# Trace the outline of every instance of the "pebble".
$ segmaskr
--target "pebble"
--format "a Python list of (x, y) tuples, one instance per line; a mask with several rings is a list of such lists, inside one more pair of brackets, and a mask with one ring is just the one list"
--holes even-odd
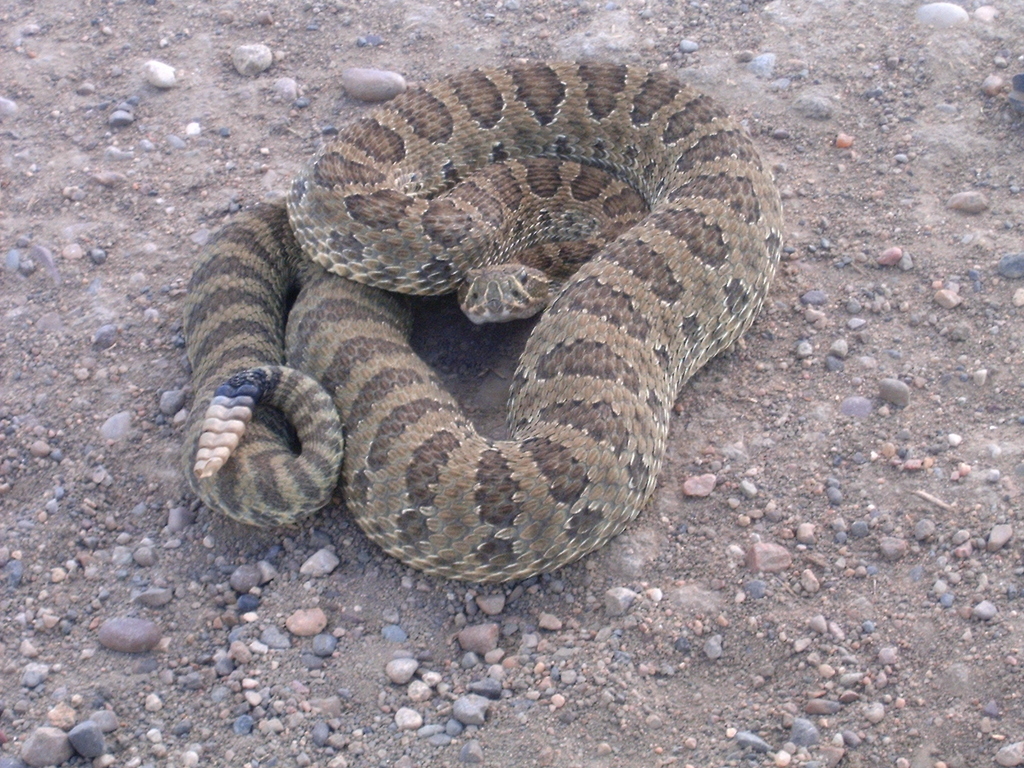
[(0, 97), (0, 120), (14, 116), (19, 111), (16, 102), (6, 98)]
[(804, 713), (817, 716), (824, 715), (832, 715), (839, 711), (841, 707), (840, 702), (828, 699), (820, 698), (809, 700), (804, 708)]
[(408, 639), (408, 635), (402, 627), (396, 624), (385, 624), (382, 628), (381, 632), (383, 637), (390, 642), (397, 643), (403, 643)]
[(456, 699), (452, 707), (452, 716), (462, 724), (480, 726), (484, 725), (491, 701), (485, 697), (477, 694), (467, 694)]
[(93, 336), (92, 343), (94, 347), (100, 350), (106, 349), (110, 347), (115, 343), (117, 334), (116, 326), (109, 324), (98, 327)]
[(995, 605), (991, 602), (987, 600), (983, 600), (975, 605), (972, 611), (972, 617), (981, 621), (989, 621), (997, 615), (998, 611)]
[(997, 551), (1007, 544), (1011, 539), (1013, 535), (1013, 527), (1009, 524), (997, 524), (991, 530), (987, 540), (986, 546), (987, 552), (993, 552)]
[(292, 102), (298, 97), (298, 87), (297, 83), (293, 78), (287, 77), (282, 77), (275, 81), (273, 87), (273, 91), (276, 98), (283, 101)]
[(176, 72), (174, 67), (157, 60), (148, 60), (143, 66), (143, 74), (148, 83), (157, 88), (164, 89), (170, 89), (176, 84)]
[(997, 96), (1003, 89), (1005, 85), (1005, 80), (998, 75), (993, 74), (985, 78), (980, 89), (988, 96)]
[(701, 475), (688, 477), (684, 482), (682, 488), (684, 494), (688, 496), (697, 497), (707, 497), (713, 492), (717, 481), (716, 475), (712, 474), (705, 474)]
[(167, 588), (151, 587), (136, 595), (132, 601), (151, 608), (161, 607), (168, 604), (173, 598), (173, 590)]
[(817, 120), (826, 120), (831, 118), (832, 114), (832, 105), (829, 99), (821, 95), (809, 94), (803, 94), (793, 101), (792, 109), (800, 115), (807, 118)]
[(903, 256), (903, 250), (899, 247), (895, 246), (887, 249), (881, 253), (877, 259), (877, 263), (881, 266), (893, 266), (899, 263)]
[(777, 59), (776, 53), (765, 53), (754, 57), (747, 64), (747, 69), (756, 76), (762, 78), (768, 79), (772, 76)]
[(291, 647), (291, 639), (286, 635), (275, 625), (270, 625), (261, 632), (260, 639), (264, 644), (273, 649), (284, 650)]
[(745, 582), (743, 589), (746, 594), (753, 599), (761, 599), (765, 597), (767, 592), (767, 585), (765, 581), (757, 579)]
[(862, 711), (865, 718), (872, 724), (878, 724), (885, 717), (885, 706), (880, 702), (871, 702), (863, 706)]
[(101, 709), (95, 711), (90, 714), (88, 719), (95, 723), (103, 733), (108, 733), (117, 729), (119, 725), (117, 717), (115, 713), (108, 709)]
[(916, 14), (917, 20), (925, 25), (941, 29), (947, 28), (969, 21), (969, 16), (966, 10), (953, 3), (939, 2), (922, 5), (918, 8)]
[(1001, 747), (996, 754), (995, 761), (997, 764), (1006, 768), (1013, 768), (1017, 766), (1024, 765), (1024, 741), (1017, 742)]
[(73, 727), (68, 733), (68, 738), (74, 750), (84, 757), (93, 758), (105, 753), (106, 749), (102, 731), (97, 723), (91, 720), (86, 720)]
[(473, 739), (466, 742), (460, 750), (459, 755), (460, 762), (471, 764), (479, 764), (483, 762), (483, 750), (478, 740)]
[(253, 718), (250, 715), (244, 714), (235, 719), (235, 720), (232, 724), (232, 730), (237, 735), (246, 735), (251, 733), (253, 728), (254, 722)]
[(312, 651), (316, 656), (324, 658), (331, 656), (337, 647), (338, 641), (332, 634), (325, 633), (321, 633), (314, 636), (312, 643)]
[(498, 615), (503, 611), (506, 601), (505, 595), (501, 593), (482, 595), (477, 596), (475, 601), (480, 610), (485, 614), (491, 616)]
[(907, 384), (897, 379), (889, 378), (885, 378), (879, 381), (879, 395), (880, 399), (893, 405), (900, 407), (906, 407), (910, 401), (910, 389)]
[(1024, 252), (1020, 253), (1004, 255), (998, 263), (997, 270), (1000, 276), (1011, 279), (1019, 279), (1024, 278)]
[(415, 703), (421, 703), (430, 700), (433, 695), (433, 691), (429, 685), (421, 680), (412, 680), (407, 689), (407, 694), (410, 700)]
[(926, 541), (934, 537), (937, 527), (935, 523), (931, 519), (925, 518), (920, 520), (915, 524), (914, 531), (914, 536), (917, 541)]
[(723, 654), (723, 649), (722, 644), (723, 638), (721, 634), (716, 634), (709, 637), (705, 642), (703, 646), (703, 651), (706, 657), (710, 660), (718, 660)]
[(679, 51), (685, 54), (695, 53), (700, 47), (696, 41), (685, 39), (678, 44)]
[(948, 289), (940, 289), (934, 293), (933, 299), (937, 304), (945, 309), (952, 309), (962, 303), (962, 298), (955, 291)]
[(947, 200), (946, 205), (947, 208), (969, 214), (978, 214), (988, 209), (989, 205), (988, 200), (984, 194), (977, 191), (972, 190), (954, 194)]
[(870, 415), (872, 408), (872, 403), (870, 399), (859, 396), (852, 396), (844, 399), (840, 406), (840, 412), (844, 415), (851, 416), (855, 418), (865, 418)]
[(557, 631), (561, 630), (563, 625), (562, 621), (552, 614), (543, 612), (538, 615), (538, 626), (542, 629), (550, 631)]
[(261, 573), (258, 567), (253, 564), (243, 564), (236, 567), (229, 578), (229, 584), (236, 593), (243, 594), (247, 593), (252, 589), (260, 584)]
[(162, 634), (159, 626), (149, 620), (137, 618), (117, 618), (106, 621), (98, 630), (98, 639), (101, 645), (111, 650), (127, 653), (142, 653), (152, 649), (160, 642)]
[(605, 591), (604, 602), (605, 611), (608, 616), (620, 616), (626, 613), (638, 596), (635, 592), (623, 587), (616, 587)]
[(41, 663), (33, 662), (26, 665), (23, 671), (20, 683), (22, 687), (32, 689), (42, 684), (46, 679), (50, 670), (49, 665)]
[(468, 626), (459, 631), (457, 638), (461, 648), (465, 651), (472, 652), (483, 656), (497, 647), (500, 629), (498, 623), (490, 622), (483, 624)]
[(887, 560), (892, 561), (899, 560), (907, 554), (909, 547), (908, 543), (904, 539), (888, 536), (881, 538), (879, 542), (879, 550), (882, 556)]
[(766, 741), (756, 734), (750, 731), (742, 730), (737, 732), (735, 737), (738, 745), (744, 749), (749, 749), (757, 753), (766, 753), (770, 751), (771, 747)]
[[(501, 698), (502, 692), (502, 684), (496, 679), (492, 677), (487, 677), (469, 684), (469, 692), (480, 695), (492, 700), (497, 700)], [(563, 675), (568, 675), (572, 671), (567, 669)], [(563, 682), (567, 682), (563, 676)]]
[(401, 730), (418, 730), (423, 724), (423, 718), (421, 714), (414, 709), (407, 707), (401, 707), (395, 712), (394, 719), (395, 725)]
[(403, 685), (409, 682), (419, 667), (419, 663), (416, 659), (410, 658), (398, 658), (388, 661), (385, 667), (385, 674), (391, 682), (397, 685)]
[(285, 623), (288, 630), (294, 635), (301, 637), (311, 637), (321, 632), (327, 626), (327, 617), (321, 608), (312, 608), (310, 609), (298, 609), (288, 616)]
[(319, 550), (307, 559), (300, 567), (300, 573), (307, 576), (320, 577), (328, 575), (340, 564), (340, 560), (335, 553), (328, 549), (324, 548)]
[(401, 74), (391, 71), (368, 68), (347, 68), (341, 72), (341, 83), (347, 95), (352, 98), (368, 102), (380, 102), (387, 101), (404, 92), (407, 86), (404, 78)]
[(771, 542), (754, 542), (747, 551), (745, 562), (747, 568), (756, 573), (775, 573), (787, 570), (792, 565), (792, 556), (784, 546)]
[(141, 567), (152, 567), (157, 562), (154, 550), (148, 546), (141, 546), (132, 552), (133, 561)]
[(131, 426), (132, 414), (130, 411), (122, 411), (108, 418), (100, 427), (100, 434), (104, 439), (116, 442), (124, 439), (127, 435)]
[(76, 714), (74, 709), (64, 702), (60, 702), (47, 712), (46, 718), (49, 724), (66, 732), (74, 726), (76, 718)]
[(254, 76), (268, 69), (273, 64), (273, 55), (271, 50), (268, 46), (261, 44), (236, 45), (231, 54), (232, 62), (236, 70), (242, 76)]
[(108, 118), (108, 125), (113, 128), (122, 128), (132, 124), (134, 121), (134, 117), (132, 113), (125, 110), (118, 109), (112, 112)]
[(73, 749), (67, 734), (59, 728), (44, 726), (34, 730), (23, 743), (20, 755), (22, 761), (27, 765), (33, 768), (40, 768), (59, 765), (70, 759), (73, 754)]
[(809, 594), (816, 594), (820, 588), (820, 583), (818, 579), (811, 569), (805, 569), (801, 574), (800, 581), (801, 587)]

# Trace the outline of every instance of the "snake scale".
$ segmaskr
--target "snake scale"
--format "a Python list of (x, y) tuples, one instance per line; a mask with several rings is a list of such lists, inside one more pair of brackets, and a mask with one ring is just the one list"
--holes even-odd
[[(183, 454), (192, 487), (208, 506), (253, 525), (289, 524), (325, 506), (340, 478), (346, 506), (372, 541), (413, 568), (448, 578), (492, 583), (552, 571), (602, 546), (640, 512), (654, 491), (665, 452), (672, 406), (684, 382), (747, 329), (763, 302), (780, 254), (782, 215), (779, 193), (746, 131), (710, 99), (670, 75), (611, 63), (535, 63), (466, 71), (411, 90), (339, 132), (295, 180), (287, 208), (264, 206), (238, 217), (215, 236), (195, 269), (185, 310), (185, 330), (196, 396)], [(508, 440), (484, 439), (409, 345), (410, 317), (404, 294), (437, 294), (456, 290), (475, 264), (458, 247), (476, 225), (466, 225), (465, 208), (490, 221), (487, 189), (470, 205), (442, 200), (488, 168), (525, 167), (544, 162), (569, 165), (568, 182), (588, 177), (600, 205), (621, 214), (621, 189), (608, 194), (602, 175), (624, 183), (641, 197), (644, 209), (570, 276), (533, 329), (511, 384)], [(516, 194), (543, 198), (545, 188), (527, 179)]]

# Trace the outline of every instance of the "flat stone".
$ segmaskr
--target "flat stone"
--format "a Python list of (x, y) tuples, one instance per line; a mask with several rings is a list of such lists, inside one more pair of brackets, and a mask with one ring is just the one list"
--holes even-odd
[(261, 44), (237, 45), (232, 51), (231, 56), (233, 65), (238, 73), (244, 76), (254, 76), (268, 69), (273, 64), (273, 55), (271, 50), (268, 46)]
[(806, 747), (816, 745), (820, 740), (820, 733), (818, 729), (811, 721), (804, 718), (795, 718), (791, 727), (790, 740), (799, 747)]
[(132, 418), (132, 413), (129, 411), (122, 411), (110, 417), (104, 422), (100, 428), (100, 435), (106, 440), (117, 442), (122, 440), (127, 436), (131, 426)]
[(116, 715), (113, 711), (106, 709), (101, 709), (92, 712), (88, 719), (95, 723), (103, 733), (108, 733), (114, 731), (120, 726)]
[(1013, 535), (1013, 527), (1009, 524), (997, 524), (991, 529), (986, 545), (987, 551), (992, 552), (998, 551), (1010, 541)]
[(404, 92), (407, 86), (404, 78), (401, 74), (391, 71), (368, 68), (347, 68), (341, 72), (341, 83), (347, 95), (358, 100), (369, 102), (380, 102), (387, 101)]
[(766, 741), (756, 734), (750, 731), (742, 730), (736, 733), (736, 739), (737, 745), (744, 749), (748, 749), (761, 754), (768, 753), (772, 748)]
[(831, 118), (832, 114), (832, 105), (830, 100), (824, 96), (813, 94), (803, 94), (795, 99), (791, 108), (798, 114), (806, 118), (817, 120), (827, 120)]
[(468, 626), (463, 629), (456, 635), (461, 648), (465, 651), (476, 653), (482, 656), (495, 649), (499, 638), (500, 628), (497, 623), (491, 622), (483, 624)]
[(1013, 743), (1000, 748), (996, 754), (995, 760), (998, 765), (1008, 768), (1024, 765), (1024, 741)]
[(300, 567), (300, 573), (307, 576), (320, 577), (328, 575), (340, 564), (340, 560), (335, 553), (328, 549), (324, 548), (319, 550), (307, 559)]
[(844, 399), (840, 406), (840, 412), (844, 415), (856, 418), (865, 418), (870, 415), (872, 408), (872, 403), (870, 399), (859, 396), (851, 396)]
[(946, 208), (968, 214), (980, 214), (989, 208), (989, 202), (986, 196), (980, 192), (975, 190), (971, 190), (954, 194), (946, 201)]
[(543, 612), (538, 615), (538, 626), (542, 629), (550, 631), (557, 631), (561, 630), (563, 625), (562, 621), (552, 614)]
[(968, 12), (958, 5), (946, 2), (939, 2), (926, 4), (919, 7), (916, 12), (917, 20), (922, 24), (941, 29), (948, 28), (969, 21)]
[(286, 620), (286, 627), (293, 634), (300, 637), (311, 637), (322, 631), (326, 627), (327, 618), (322, 609), (318, 608), (298, 609), (288, 616)]
[(781, 545), (771, 542), (755, 542), (746, 552), (746, 567), (753, 572), (775, 573), (787, 570), (792, 565), (792, 557), (789, 551)]
[(506, 601), (505, 595), (501, 593), (481, 595), (476, 597), (476, 604), (483, 613), (491, 616), (498, 615), (503, 611)]
[(684, 482), (682, 487), (684, 495), (696, 497), (707, 497), (713, 492), (718, 478), (713, 474), (704, 474), (702, 475), (688, 477)]
[(101, 626), (98, 632), (98, 639), (101, 645), (111, 650), (127, 653), (142, 653), (152, 649), (160, 642), (162, 634), (160, 628), (153, 622), (145, 619), (135, 618), (116, 618), (107, 621)]
[(40, 768), (59, 765), (70, 759), (74, 753), (72, 746), (67, 734), (59, 728), (48, 726), (36, 728), (23, 743), (20, 755), (22, 761), (32, 768)]
[(275, 625), (270, 625), (261, 632), (260, 639), (264, 644), (273, 649), (284, 650), (291, 647), (291, 639), (286, 635)]
[(74, 750), (84, 757), (91, 758), (104, 754), (106, 750), (103, 732), (97, 723), (91, 720), (85, 720), (72, 728), (68, 733), (68, 738)]
[(1024, 278), (1024, 252), (1020, 253), (1004, 255), (997, 264), (997, 271), (1000, 276), (1012, 279), (1019, 279)]
[(133, 602), (153, 608), (161, 607), (168, 604), (173, 598), (173, 590), (168, 588), (154, 587), (150, 587), (137, 595), (133, 598)]

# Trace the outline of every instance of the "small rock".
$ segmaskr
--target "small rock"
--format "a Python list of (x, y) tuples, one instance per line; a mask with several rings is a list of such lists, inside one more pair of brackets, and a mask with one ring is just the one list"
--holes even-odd
[(993, 74), (985, 78), (982, 84), (981, 88), (984, 94), (988, 96), (996, 96), (1002, 91), (1005, 86), (1005, 82), (1003, 78), (998, 75)]
[(243, 564), (236, 567), (229, 578), (229, 584), (236, 593), (243, 594), (247, 593), (252, 589), (260, 584), (260, 570), (255, 564)]
[(562, 629), (562, 621), (552, 614), (543, 612), (538, 615), (538, 626), (542, 629), (550, 631), (558, 631)]
[(987, 600), (983, 600), (974, 606), (972, 610), (972, 617), (980, 621), (989, 621), (997, 615), (998, 611), (995, 605), (991, 602)]
[(117, 333), (117, 329), (115, 325), (106, 324), (98, 328), (93, 335), (92, 343), (94, 347), (100, 350), (107, 349), (115, 344)]
[(107, 733), (112, 732), (119, 727), (119, 723), (116, 714), (112, 711), (108, 709), (102, 709), (94, 711), (90, 714), (88, 719), (97, 724), (102, 733)]
[(816, 120), (826, 120), (832, 117), (832, 106), (830, 100), (824, 96), (812, 94), (803, 94), (794, 100), (792, 108), (796, 112), (803, 117)]
[(102, 731), (97, 723), (91, 720), (85, 720), (72, 728), (68, 733), (68, 738), (74, 750), (84, 757), (93, 758), (105, 753), (106, 749)]
[(113, 128), (122, 128), (132, 124), (134, 121), (134, 117), (131, 112), (119, 109), (112, 112), (108, 118), (108, 125)]
[[(503, 688), (501, 683), (493, 677), (487, 677), (469, 684), (469, 692), (480, 695), (492, 700), (497, 700), (501, 698)], [(563, 674), (567, 675), (571, 672), (567, 670)]]
[(714, 490), (717, 480), (716, 474), (704, 474), (702, 475), (689, 477), (684, 481), (682, 489), (684, 494), (688, 496), (701, 497), (709, 496)]
[(1000, 276), (1011, 279), (1019, 279), (1024, 278), (1024, 252), (1020, 253), (1008, 254), (1002, 257), (999, 262), (997, 267), (997, 271)]
[(264, 644), (273, 649), (284, 650), (291, 647), (291, 639), (286, 635), (275, 625), (270, 625), (261, 632), (260, 639)]
[(722, 644), (723, 638), (721, 634), (714, 634), (707, 639), (703, 646), (703, 652), (708, 659), (713, 661), (719, 659), (723, 654), (723, 649)]
[(608, 616), (619, 616), (624, 614), (638, 597), (637, 593), (623, 587), (615, 587), (606, 591), (604, 603), (605, 611)]
[(155, 87), (162, 89), (168, 89), (174, 87), (176, 80), (176, 75), (175, 68), (172, 66), (157, 60), (148, 60), (143, 66), (143, 73), (146, 80)]
[(758, 55), (749, 60), (747, 64), (747, 69), (756, 76), (762, 78), (766, 79), (772, 76), (777, 59), (776, 54), (770, 52)]
[(418, 730), (423, 724), (423, 718), (421, 714), (414, 709), (406, 707), (401, 707), (395, 712), (394, 721), (399, 730)]
[(500, 628), (498, 624), (494, 622), (468, 626), (458, 632), (457, 639), (462, 649), (482, 656), (495, 649), (499, 638)]
[(408, 635), (402, 627), (396, 624), (385, 624), (382, 628), (381, 632), (383, 637), (390, 642), (397, 643), (403, 643), (408, 639)]
[(963, 300), (957, 292), (947, 289), (940, 289), (935, 292), (933, 299), (937, 304), (945, 309), (952, 309), (961, 304)]
[(922, 24), (941, 29), (949, 28), (955, 25), (969, 21), (969, 16), (966, 10), (956, 4), (945, 2), (924, 4), (918, 8), (916, 14), (917, 20)]
[(75, 711), (71, 706), (64, 702), (58, 702), (54, 707), (47, 712), (46, 718), (49, 724), (66, 732), (70, 730), (74, 725), (76, 720), (76, 715)]
[(687, 54), (693, 53), (700, 49), (699, 43), (684, 38), (678, 45), (680, 52)]
[(792, 557), (788, 550), (781, 545), (771, 542), (755, 542), (746, 552), (746, 567), (753, 572), (775, 573), (787, 570), (792, 565)]
[(158, 406), (161, 413), (167, 416), (172, 416), (180, 410), (184, 406), (186, 397), (184, 390), (178, 389), (168, 390), (161, 393)]
[(402, 75), (390, 71), (366, 68), (347, 68), (341, 72), (341, 83), (347, 95), (358, 100), (369, 102), (379, 102), (388, 101), (406, 90), (406, 82)]
[(41, 663), (34, 662), (27, 664), (24, 668), (20, 683), (23, 688), (33, 689), (42, 684), (46, 679), (50, 670), (49, 665)]
[(885, 717), (885, 706), (880, 702), (874, 702), (863, 705), (862, 712), (865, 718), (872, 724), (878, 724)]
[(992, 552), (998, 551), (1009, 542), (1013, 535), (1013, 527), (1009, 524), (997, 524), (991, 529), (986, 546), (987, 551)]
[(481, 595), (476, 597), (476, 604), (484, 614), (492, 616), (498, 615), (503, 611), (506, 601), (505, 595), (501, 593)]
[(758, 753), (764, 754), (771, 750), (771, 746), (763, 739), (753, 732), (742, 730), (737, 732), (735, 737), (738, 746), (744, 749), (748, 749)]
[(235, 719), (232, 725), (232, 731), (237, 735), (246, 735), (252, 732), (254, 721), (250, 715), (244, 714)]
[(30, 446), (29, 451), (32, 456), (38, 458), (44, 458), (50, 455), (52, 448), (45, 440), (36, 440)]
[(920, 520), (915, 524), (914, 531), (914, 536), (917, 541), (926, 541), (934, 537), (937, 528), (935, 523), (931, 519), (925, 518)]
[(954, 194), (947, 200), (946, 205), (947, 208), (969, 214), (978, 214), (988, 209), (989, 203), (985, 195), (978, 191), (972, 190)]
[(271, 50), (268, 46), (261, 44), (237, 45), (232, 51), (231, 58), (236, 71), (243, 76), (254, 76), (268, 69), (273, 64), (273, 55)]
[(161, 607), (168, 604), (173, 598), (173, 590), (167, 588), (151, 587), (136, 595), (132, 601), (152, 608)]
[(473, 739), (466, 742), (459, 751), (459, 758), (460, 762), (468, 764), (479, 764), (483, 762), (483, 750), (478, 740)]
[(331, 634), (325, 633), (321, 633), (314, 636), (312, 643), (312, 650), (315, 655), (322, 658), (330, 657), (333, 653), (337, 646), (338, 640)]
[(18, 107), (15, 101), (6, 98), (0, 97), (0, 120), (12, 117), (18, 113)]
[(483, 726), (486, 720), (486, 715), (491, 703), (488, 698), (475, 694), (468, 694), (457, 698), (452, 707), (452, 716), (464, 725)]
[(115, 442), (122, 440), (127, 436), (131, 426), (132, 414), (130, 411), (122, 411), (108, 418), (100, 427), (100, 434), (105, 440), (109, 440)]
[(307, 559), (300, 568), (300, 573), (307, 576), (320, 577), (330, 574), (340, 563), (340, 559), (329, 549), (324, 548), (319, 550)]
[(403, 685), (409, 682), (419, 667), (419, 663), (416, 659), (410, 658), (397, 658), (389, 661), (385, 667), (385, 673), (390, 681), (397, 685)]
[(161, 640), (161, 629), (153, 622), (145, 619), (135, 618), (117, 618), (106, 621), (98, 630), (98, 639), (101, 645), (111, 650), (127, 653), (141, 653), (153, 649)]
[(909, 547), (908, 543), (902, 538), (890, 537), (882, 537), (879, 542), (879, 551), (886, 560), (892, 561), (899, 560), (907, 554)]
[(133, 561), (141, 567), (151, 567), (156, 564), (156, 556), (152, 547), (146, 546), (141, 546), (132, 552)]
[(20, 755), (22, 761), (27, 765), (33, 768), (40, 768), (59, 765), (70, 759), (74, 752), (67, 734), (59, 728), (45, 726), (35, 729), (23, 743)]
[(795, 718), (791, 727), (790, 740), (794, 744), (799, 747), (808, 747), (818, 744), (820, 740), (820, 733), (816, 726), (809, 720), (802, 718)]
[(300, 637), (311, 637), (317, 634), (326, 627), (327, 618), (322, 609), (318, 608), (298, 609), (288, 616), (286, 620), (286, 627), (293, 634)]
[(816, 594), (820, 588), (820, 583), (818, 579), (811, 569), (805, 569), (801, 574), (800, 581), (801, 587), (809, 594)]
[(995, 757), (995, 760), (997, 764), (1006, 768), (1013, 768), (1017, 766), (1024, 765), (1024, 741), (1007, 745), (999, 749)]
[(298, 96), (298, 88), (297, 83), (293, 78), (287, 77), (282, 77), (275, 81), (273, 87), (274, 97), (282, 101), (293, 102)]
[(859, 396), (851, 396), (844, 399), (840, 405), (840, 412), (844, 415), (856, 418), (865, 418), (870, 415), (872, 408), (872, 403), (870, 399)]
[(432, 698), (433, 694), (431, 687), (421, 680), (412, 680), (407, 689), (407, 694), (410, 700), (415, 703), (420, 703), (428, 701)]
[(893, 405), (900, 407), (906, 407), (910, 401), (910, 389), (908, 385), (898, 379), (886, 378), (879, 381), (879, 395), (880, 399)]

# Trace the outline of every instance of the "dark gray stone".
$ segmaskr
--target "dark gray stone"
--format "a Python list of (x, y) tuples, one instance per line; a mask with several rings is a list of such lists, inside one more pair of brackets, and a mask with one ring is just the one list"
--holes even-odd
[(83, 757), (92, 758), (102, 755), (106, 751), (103, 733), (98, 724), (91, 720), (85, 720), (72, 728), (67, 735), (72, 747)]

